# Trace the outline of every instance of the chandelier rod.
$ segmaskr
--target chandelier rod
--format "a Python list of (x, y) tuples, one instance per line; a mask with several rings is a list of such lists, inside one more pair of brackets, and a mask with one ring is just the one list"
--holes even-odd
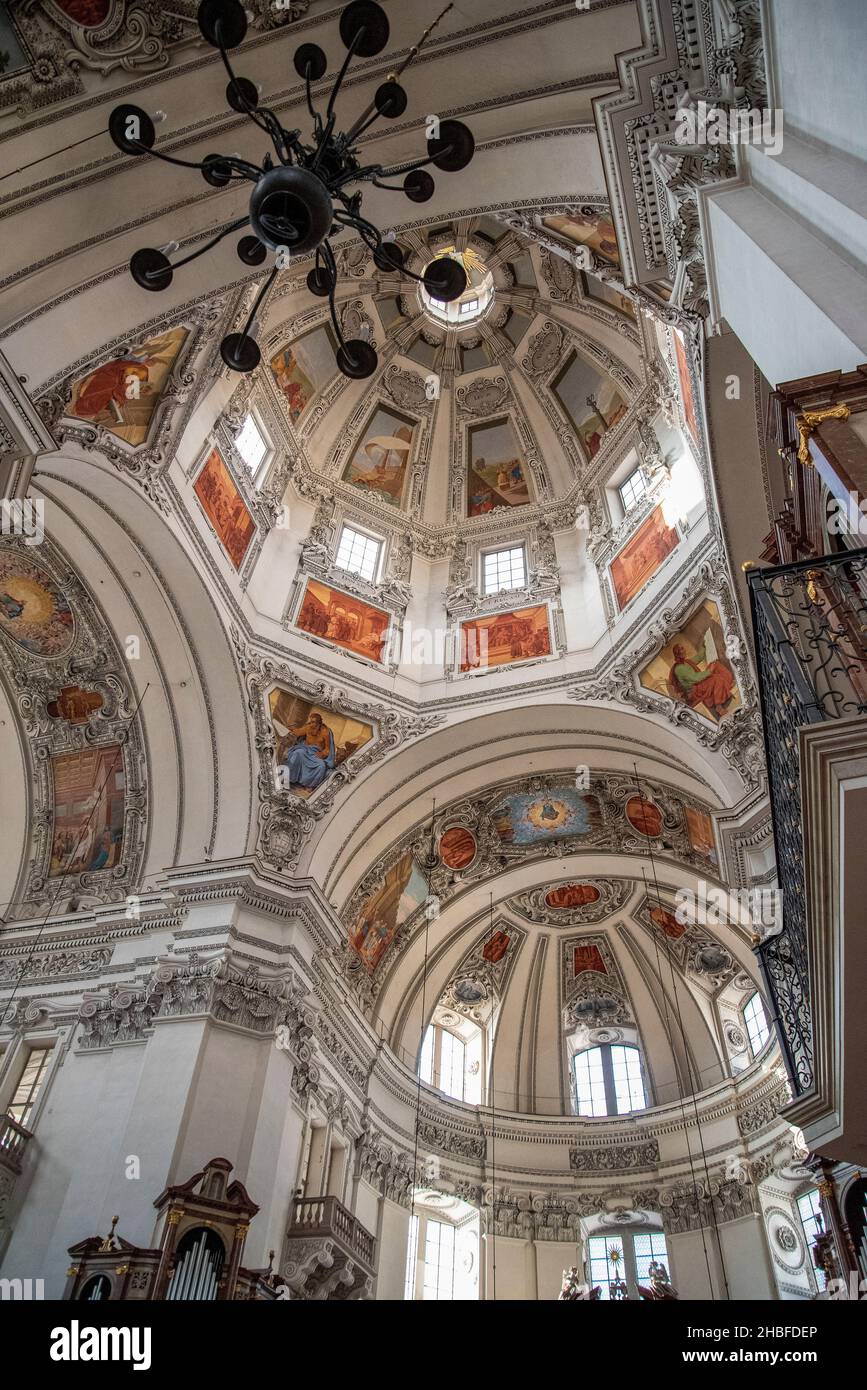
[[(420, 51), (428, 37), (449, 10), (453, 7), (453, 3), (449, 3), (423, 33), (417, 43), (410, 50), (407, 56), (396, 70), (388, 74), (387, 82), (396, 84), (398, 79)], [(365, 128), (383, 113), (377, 107), (375, 97), (362, 112), (348, 132), (346, 137), (348, 143), (354, 140), (361, 132)]]

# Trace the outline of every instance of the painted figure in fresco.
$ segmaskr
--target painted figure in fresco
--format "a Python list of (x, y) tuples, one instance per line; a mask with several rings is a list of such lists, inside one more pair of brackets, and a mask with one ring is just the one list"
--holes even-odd
[(0, 604), (6, 617), (12, 619), (20, 617), (24, 610), (24, 603), (15, 599), (7, 593), (4, 592), (0, 594)]
[(109, 830), (105, 830), (98, 838), (94, 851), (89, 863), (89, 869), (94, 870), (105, 868), (108, 864), (111, 850), (111, 838)]
[(70, 412), (77, 417), (96, 422), (107, 413), (114, 424), (126, 424), (125, 408), (129, 400), (139, 400), (143, 389), (149, 381), (149, 360), (132, 357), (112, 361), (96, 369), (84, 385)]
[(293, 785), (313, 790), (322, 784), (336, 764), (336, 751), (333, 733), (318, 713), (312, 712), (304, 724), (290, 729), (281, 741), (278, 750), (278, 778), (283, 789), (287, 790)]
[(674, 661), (669, 674), (669, 689), (672, 697), (688, 704), (691, 708), (702, 703), (708, 710), (712, 718), (718, 721), (723, 717), (734, 697), (735, 678), (732, 672), (726, 663), (717, 659), (708, 660), (707, 635), (693, 657), (689, 658), (683, 643), (676, 643), (673, 649)]

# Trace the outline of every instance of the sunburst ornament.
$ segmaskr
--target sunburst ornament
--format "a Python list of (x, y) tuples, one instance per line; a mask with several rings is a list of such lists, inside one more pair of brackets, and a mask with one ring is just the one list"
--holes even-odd
[(353, 0), (340, 15), (339, 32), (347, 52), (331, 90), (324, 115), (313, 104), (311, 84), (325, 76), (329, 61), (319, 45), (303, 43), (294, 54), (294, 69), (305, 82), (306, 100), (313, 127), (309, 143), (302, 140), (300, 130), (287, 130), (272, 109), (260, 104), (257, 85), (234, 72), (227, 53), (244, 41), (248, 18), (239, 0), (201, 0), (197, 18), (202, 37), (219, 52), (229, 77), (225, 99), (234, 111), (250, 118), (274, 146), (257, 165), (236, 154), (210, 154), (198, 163), (177, 158), (154, 148), (156, 136), (153, 119), (143, 109), (126, 103), (113, 109), (109, 121), (110, 137), (123, 153), (136, 157), (146, 155), (198, 170), (209, 185), (218, 189), (246, 181), (252, 184), (247, 215), (226, 224), (208, 243), (172, 264), (164, 250), (144, 247), (131, 256), (130, 271), (138, 286), (153, 292), (169, 287), (176, 269), (203, 254), (223, 238), (248, 226), (252, 229), (237, 242), (238, 257), (248, 266), (261, 266), (272, 252), (277, 262), (258, 293), (242, 331), (222, 339), (221, 358), (232, 371), (251, 372), (262, 358), (253, 334), (256, 313), (277, 272), (296, 258), (315, 253), (315, 263), (306, 280), (311, 293), (328, 299), (331, 319), (338, 342), (337, 363), (344, 376), (367, 378), (378, 368), (375, 346), (361, 338), (344, 339), (335, 304), (337, 269), (331, 238), (345, 229), (353, 230), (372, 251), (376, 267), (419, 281), (431, 296), (445, 303), (458, 299), (468, 287), (465, 268), (451, 257), (433, 260), (420, 277), (405, 268), (401, 249), (361, 214), (362, 193), (355, 186), (366, 181), (379, 188), (403, 192), (414, 203), (429, 201), (436, 187), (427, 165), (449, 173), (466, 168), (474, 154), (474, 139), (469, 129), (458, 120), (427, 118), (427, 155), (418, 160), (389, 165), (363, 164), (357, 140), (378, 118), (397, 119), (407, 109), (407, 94), (398, 79), (452, 5), (446, 7), (376, 91), (371, 102), (346, 131), (338, 130), (335, 103), (352, 58), (376, 56), (387, 44), (390, 30), (387, 15), (375, 0)]

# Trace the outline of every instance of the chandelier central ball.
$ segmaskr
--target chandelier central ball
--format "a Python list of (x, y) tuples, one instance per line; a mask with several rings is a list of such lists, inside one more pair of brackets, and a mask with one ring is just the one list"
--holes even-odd
[(324, 184), (317, 176), (304, 168), (295, 166), (275, 168), (265, 173), (257, 182), (250, 199), (249, 212), (252, 230), (263, 244), (275, 251), (285, 246), (292, 255), (303, 255), (316, 249), (328, 234), (333, 222), (332, 201)]

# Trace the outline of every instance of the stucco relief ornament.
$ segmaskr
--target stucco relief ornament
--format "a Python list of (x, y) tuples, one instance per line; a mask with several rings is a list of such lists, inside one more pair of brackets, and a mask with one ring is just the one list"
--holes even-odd
[(505, 377), (486, 378), (478, 378), (465, 387), (459, 387), (456, 393), (457, 409), (460, 414), (480, 417), (492, 415), (504, 407), (511, 398), (508, 382)]
[[(86, 454), (94, 452), (139, 485), (150, 502), (164, 515), (174, 506), (163, 478), (196, 405), (195, 386), (200, 380), (209, 379), (214, 355), (213, 336), (230, 322), (237, 292), (231, 288), (214, 295), (203, 296), (139, 326), (132, 338), (127, 334), (83, 356), (47, 380), (35, 402), (40, 415), (60, 443)], [(119, 426), (135, 437), (135, 425), (111, 419), (118, 409), (123, 418), (125, 394), (131, 385), (110, 382), (111, 369), (123, 363), (128, 355), (149, 373), (159, 369), (159, 358), (168, 367), (149, 403), (141, 438), (134, 444), (115, 430)], [(87, 412), (86, 396), (75, 392), (89, 376), (92, 383), (102, 373), (106, 379), (93, 394), (93, 409)], [(170, 340), (177, 335), (180, 344), (174, 349)]]
[[(362, 772), (408, 741), (422, 736), (443, 723), (445, 714), (405, 715), (381, 703), (355, 700), (344, 689), (321, 682), (312, 682), (295, 669), (257, 653), (245, 643), (235, 626), (229, 631), (248, 695), (248, 706), (253, 717), (255, 743), (260, 765), (258, 780), (259, 798), (260, 845), (265, 860), (277, 867), (291, 869), (296, 866), (307, 841), (317, 826), (331, 811), (340, 792)], [(279, 785), (276, 776), (276, 734), (270, 720), (266, 693), (276, 686), (283, 686), (309, 700), (374, 726), (374, 738), (333, 770), (327, 780), (306, 800)]]
[[(39, 619), (30, 626), (27, 646), (15, 639), (14, 619), (0, 626), (0, 676), (25, 728), (32, 780), (29, 852), (14, 899), (19, 906), (7, 909), (7, 916), (28, 917), (46, 911), (55, 901), (60, 873), (69, 896), (79, 895), (92, 903), (121, 901), (138, 872), (143, 854), (147, 817), (146, 765), (142, 733), (125, 661), (97, 603), (55, 543), (45, 537), (35, 562), (32, 549), (15, 540), (5, 540), (0, 548), (5, 585), (13, 593), (28, 593)], [(69, 822), (61, 834), (54, 829), (55, 787), (71, 757), (89, 749), (105, 751), (95, 757), (105, 762), (101, 777), (114, 768), (124, 773), (123, 797), (113, 826), (88, 826), (86, 816)], [(106, 847), (103, 837), (115, 833)]]

